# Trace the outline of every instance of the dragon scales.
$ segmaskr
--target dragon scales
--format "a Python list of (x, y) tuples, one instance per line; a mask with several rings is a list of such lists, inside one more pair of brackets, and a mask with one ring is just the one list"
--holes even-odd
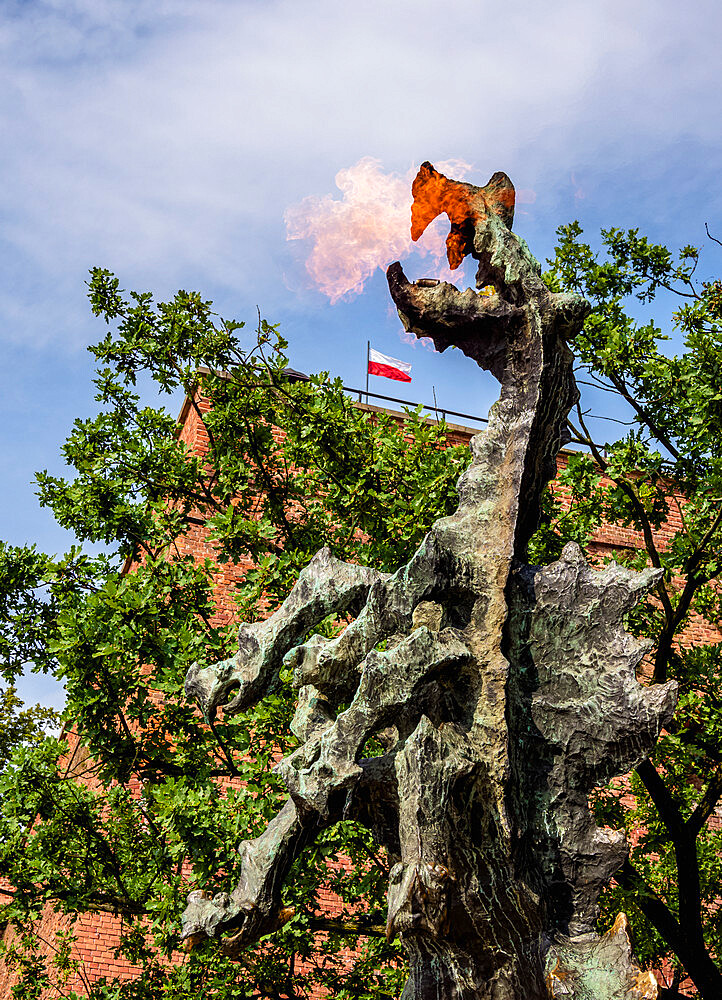
[[(397, 262), (387, 270), (390, 291), (407, 331), (432, 339), (439, 352), (455, 345), (501, 382), (501, 395), (489, 414), (488, 429), (471, 440), (472, 463), (460, 479), (457, 513), (436, 522), (410, 561), (392, 575), (339, 561), (325, 548), (311, 560), (283, 605), (265, 621), (240, 626), (238, 652), (231, 660), (190, 670), (185, 687), (209, 717), (220, 704), (229, 712), (247, 709), (275, 684), (282, 664), (293, 667), (298, 704), (292, 727), (301, 745), (278, 765), (290, 798), (260, 837), (241, 843), (242, 877), (232, 894), (192, 892), (184, 917), (184, 937), (218, 937), (230, 956), (281, 926), (290, 913), (282, 904), (283, 881), (300, 853), (327, 826), (348, 817), (368, 825), (391, 859), (386, 932), (401, 936), (411, 967), (402, 1000), (638, 1000), (657, 996), (655, 979), (635, 966), (623, 917), (602, 937), (595, 933), (599, 891), (627, 857), (623, 835), (596, 827), (587, 802), (591, 788), (631, 769), (645, 757), (675, 709), (675, 684), (642, 687), (635, 670), (648, 647), (624, 631), (623, 617), (657, 580), (659, 570), (633, 572), (614, 564), (600, 571), (590, 569), (578, 547), (568, 544), (558, 561), (543, 568), (526, 565), (526, 547), (539, 522), (542, 491), (553, 476), (568, 412), (578, 396), (566, 340), (580, 329), (590, 307), (577, 295), (550, 293), (526, 244), (511, 232), (515, 191), (507, 175), (497, 172), (484, 188), (449, 180), (426, 162), (413, 183), (412, 237), (444, 211), (452, 224), (446, 247), (452, 267), (470, 253), (478, 262), (477, 288), (492, 285), (495, 292), (483, 295), (442, 282), (409, 283)], [(333, 640), (308, 633), (331, 613), (357, 615)], [(364, 756), (367, 740), (382, 733), (388, 750), (380, 756)]]

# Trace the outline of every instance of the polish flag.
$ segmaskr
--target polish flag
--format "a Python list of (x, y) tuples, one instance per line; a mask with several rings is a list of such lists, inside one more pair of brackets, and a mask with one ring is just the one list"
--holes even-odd
[(385, 355), (369, 347), (368, 373), (400, 381), (407, 382), (411, 382), (411, 364)]

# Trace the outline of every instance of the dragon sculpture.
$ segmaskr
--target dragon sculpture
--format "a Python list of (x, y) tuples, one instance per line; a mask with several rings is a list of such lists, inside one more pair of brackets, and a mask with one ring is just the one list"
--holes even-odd
[[(596, 826), (587, 802), (592, 787), (630, 770), (646, 756), (675, 709), (676, 685), (642, 686), (635, 672), (648, 647), (624, 631), (624, 618), (661, 571), (633, 572), (616, 564), (594, 571), (574, 544), (567, 545), (559, 560), (543, 568), (527, 565), (527, 545), (539, 522), (542, 491), (553, 476), (569, 410), (578, 397), (567, 340), (579, 330), (590, 307), (576, 294), (550, 293), (525, 242), (513, 233), (514, 187), (505, 173), (495, 173), (485, 188), (449, 180), (425, 162), (413, 184), (412, 235), (416, 239), (434, 217), (446, 212), (452, 226), (446, 246), (452, 268), (469, 253), (478, 261), (477, 288), (494, 289), (485, 295), (444, 282), (409, 282), (398, 262), (387, 269), (389, 288), (406, 330), (432, 339), (439, 352), (454, 345), (499, 379), (501, 390), (485, 431), (471, 439), (472, 463), (458, 482), (458, 511), (435, 523), (409, 562), (392, 575), (339, 561), (325, 548), (310, 561), (282, 606), (265, 621), (240, 625), (238, 653), (226, 662), (191, 668), (185, 686), (208, 717), (222, 704), (226, 712), (241, 711), (264, 697), (283, 666), (292, 667), (299, 700), (292, 727), (301, 745), (277, 766), (290, 796), (260, 837), (241, 843), (242, 879), (231, 893), (192, 892), (184, 917), (184, 936), (217, 938), (230, 956), (278, 928), (291, 915), (282, 903), (283, 883), (294, 861), (325, 827), (347, 817), (368, 825), (392, 861), (388, 895), (387, 933), (401, 936), (411, 967), (402, 1000), (639, 1000), (658, 996), (655, 978), (635, 965), (623, 915), (603, 937), (595, 933), (599, 892), (627, 856), (622, 834)], [(355, 615), (340, 635), (328, 640), (308, 632), (332, 613)], [(369, 757), (364, 748), (379, 733), (387, 752)]]

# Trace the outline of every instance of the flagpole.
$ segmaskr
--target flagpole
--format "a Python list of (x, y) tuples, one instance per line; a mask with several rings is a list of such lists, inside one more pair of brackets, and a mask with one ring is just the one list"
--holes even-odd
[(367, 340), (367, 349), (366, 372), (366, 404), (368, 405), (369, 379), (369, 372), (370, 350), (370, 340)]

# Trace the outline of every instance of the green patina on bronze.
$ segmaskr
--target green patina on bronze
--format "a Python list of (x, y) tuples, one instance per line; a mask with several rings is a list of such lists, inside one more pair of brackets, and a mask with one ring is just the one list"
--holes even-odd
[[(471, 441), (472, 463), (459, 482), (459, 510), (435, 524), (408, 564), (391, 575), (339, 562), (325, 549), (313, 559), (282, 606), (268, 621), (240, 626), (238, 652), (232, 660), (190, 670), (185, 686), (209, 717), (219, 704), (238, 711), (263, 697), (283, 664), (292, 669), (299, 703), (293, 726), (302, 746), (278, 765), (290, 798), (260, 838), (242, 843), (242, 879), (231, 894), (192, 893), (184, 918), (184, 935), (216, 937), (231, 956), (284, 923), (283, 883), (295, 859), (325, 826), (345, 817), (367, 824), (391, 857), (387, 933), (403, 938), (411, 968), (402, 1000), (587, 1000), (639, 1000), (656, 996), (654, 982), (634, 965), (624, 926), (601, 938), (594, 933), (599, 891), (627, 855), (622, 837), (594, 826), (587, 799), (593, 786), (635, 766), (647, 753), (674, 709), (675, 685), (639, 686), (634, 672), (646, 649), (624, 631), (623, 617), (657, 578), (655, 570), (637, 574), (618, 567), (593, 572), (575, 546), (567, 546), (560, 560), (542, 569), (526, 565), (527, 543), (538, 525), (541, 493), (553, 475), (569, 409), (578, 397), (567, 338), (580, 329), (589, 306), (576, 295), (550, 293), (526, 244), (512, 232), (514, 188), (505, 174), (496, 174), (485, 188), (453, 182), (424, 163), (414, 184), (414, 236), (442, 211), (450, 218), (449, 259), (453, 265), (470, 252), (478, 262), (477, 288), (493, 285), (492, 296), (448, 284), (410, 283), (397, 263), (387, 271), (390, 290), (407, 331), (432, 339), (439, 351), (455, 345), (498, 378), (502, 389), (486, 430)], [(333, 640), (307, 636), (310, 629), (335, 610), (356, 616)], [(364, 749), (374, 736), (387, 752), (368, 758)]]

